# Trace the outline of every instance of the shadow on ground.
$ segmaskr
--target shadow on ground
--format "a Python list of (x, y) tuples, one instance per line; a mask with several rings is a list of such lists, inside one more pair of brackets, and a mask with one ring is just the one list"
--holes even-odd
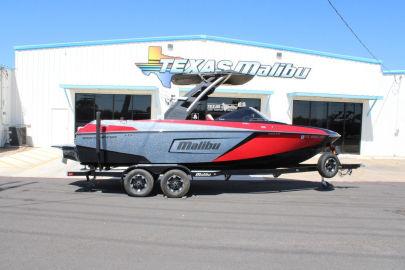
[[(227, 193), (273, 193), (299, 191), (307, 190), (328, 191), (333, 191), (334, 189), (357, 188), (356, 186), (331, 185), (326, 188), (322, 186), (320, 182), (298, 180), (278, 179), (276, 180), (242, 180), (226, 181), (192, 180), (191, 190), (190, 188), (189, 196), (198, 195), (217, 195)], [(105, 179), (107, 180), (85, 181), (76, 181), (69, 184), (79, 187), (75, 192), (92, 192), (115, 193), (125, 193), (120, 180), (116, 179)], [(153, 195), (161, 193), (158, 183), (154, 189)]]

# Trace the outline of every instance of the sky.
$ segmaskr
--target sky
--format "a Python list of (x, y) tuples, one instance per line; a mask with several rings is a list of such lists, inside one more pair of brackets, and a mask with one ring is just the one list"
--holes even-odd
[[(372, 58), (345, 26), (329, 5), (327, 0), (285, 1), (261, 0), (227, 1), (213, 0), (204, 1), (156, 0), (114, 0), (110, 1), (68, 0), (49, 1), (41, 0), (0, 0), (0, 64), (14, 67), (14, 46), (21, 45), (144, 37), (205, 34), (295, 47), (362, 57)], [(384, 69), (405, 69), (405, 21), (404, 17), (405, 1), (397, 0), (390, 1), (370, 0), (332, 0), (335, 6), (377, 58), (383, 61)]]

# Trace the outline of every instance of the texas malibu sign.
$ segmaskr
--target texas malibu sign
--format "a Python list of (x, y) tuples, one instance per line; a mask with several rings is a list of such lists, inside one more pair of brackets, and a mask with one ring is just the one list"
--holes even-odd
[(164, 87), (171, 88), (171, 77), (175, 74), (183, 73), (188, 74), (213, 73), (220, 72), (233, 72), (255, 76), (266, 77), (291, 78), (300, 79), (306, 79), (312, 68), (296, 66), (290, 63), (275, 63), (272, 65), (263, 64), (257, 61), (242, 61), (234, 62), (230, 60), (225, 60), (187, 59), (162, 54), (162, 48), (159, 46), (150, 46), (148, 50), (148, 63), (136, 63), (136, 65), (144, 74), (148, 76), (153, 73), (158, 77)]
[(256, 76), (290, 78), (305, 79), (308, 75), (311, 69), (307, 67), (296, 67), (292, 64), (288, 63), (276, 63), (273, 65), (263, 65), (259, 62), (255, 61), (240, 61), (235, 64), (229, 60), (224, 60), (218, 61), (214, 60), (192, 59), (160, 59), (161, 66), (160, 71), (161, 73), (168, 72), (173, 74), (184, 73), (189, 74), (208, 73), (212, 73), (224, 71), (229, 71)]

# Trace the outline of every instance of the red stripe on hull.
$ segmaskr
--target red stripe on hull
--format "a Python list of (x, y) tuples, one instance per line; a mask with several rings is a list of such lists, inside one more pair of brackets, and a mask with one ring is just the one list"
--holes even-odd
[[(101, 125), (100, 127), (100, 131), (103, 132), (119, 132), (136, 131), (136, 128), (127, 126), (111, 125)], [(85, 126), (81, 127), (79, 127), (77, 132), (78, 134), (83, 133), (95, 133), (96, 131), (96, 125), (94, 124), (86, 124)]]
[(286, 124), (268, 123), (241, 122), (215, 121), (193, 120), (138, 120), (141, 121), (158, 122), (165, 123), (182, 124), (197, 125), (201, 125), (221, 127), (237, 128), (257, 131), (274, 132), (309, 134), (328, 135), (328, 133), (324, 130), (316, 128), (290, 125)]
[(227, 153), (215, 159), (214, 162), (218, 162), (238, 160), (255, 158), (273, 155), (292, 151), (313, 146), (320, 144), (325, 140), (325, 136), (313, 135), (285, 134), (281, 135), (266, 134), (262, 134), (257, 136), (236, 148)]

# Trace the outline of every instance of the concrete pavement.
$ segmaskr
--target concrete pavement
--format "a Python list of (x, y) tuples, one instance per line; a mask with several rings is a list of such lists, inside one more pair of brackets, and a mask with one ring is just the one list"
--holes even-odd
[[(0, 176), (31, 177), (65, 178), (67, 170), (78, 170), (82, 168), (80, 164), (69, 160), (67, 164), (61, 163), (61, 150), (53, 148), (32, 148), (28, 147), (13, 151), (0, 153)], [(340, 155), (339, 158), (344, 163), (363, 163), (364, 167), (354, 171), (352, 176), (342, 177), (335, 177), (333, 181), (350, 181), (381, 182), (405, 182), (405, 158), (376, 158), (351, 155)], [(319, 180), (319, 174), (315, 172), (311, 173), (291, 174), (282, 176), (285, 178), (317, 181)], [(316, 163), (318, 158), (317, 156), (306, 163)]]
[(61, 162), (61, 152), (57, 149), (45, 149), (30, 148), (0, 154), (0, 269), (135, 269), (139, 268), (180, 269), (356, 269), (405, 269), (405, 159), (386, 159), (362, 158), (344, 155), (340, 157), (343, 162), (362, 163), (366, 166), (354, 171), (352, 175), (344, 178), (336, 177), (332, 179), (335, 189), (327, 191), (321, 191), (318, 173), (288, 174), (276, 180), (266, 177), (233, 176), (229, 182), (193, 180), (189, 197), (181, 199), (166, 199), (156, 190), (154, 196), (146, 198), (130, 198), (123, 192), (120, 182), (116, 180), (100, 180), (91, 185), (79, 178), (65, 178), (66, 170), (81, 168), (79, 164), (71, 161), (66, 165)]
[(327, 192), (319, 190), (319, 182), (285, 180), (266, 180), (252, 181), (247, 177), (239, 177), (238, 181), (193, 181), (190, 197), (182, 199), (166, 199), (160, 194), (146, 198), (132, 198), (123, 193), (120, 183), (115, 180), (99, 180), (94, 187), (76, 179), (24, 178), (0, 177), (0, 269), (327, 269), (405, 269), (405, 183), (373, 183), (355, 182), (351, 183), (335, 182), (335, 189)]
[(61, 162), (61, 150), (59, 149), (48, 147), (38, 148), (26, 147), (24, 148), (0, 152), (0, 176), (40, 177), (61, 178), (66, 177), (66, 171), (71, 170), (80, 169), (81, 167), (77, 162), (69, 161), (67, 165)]

